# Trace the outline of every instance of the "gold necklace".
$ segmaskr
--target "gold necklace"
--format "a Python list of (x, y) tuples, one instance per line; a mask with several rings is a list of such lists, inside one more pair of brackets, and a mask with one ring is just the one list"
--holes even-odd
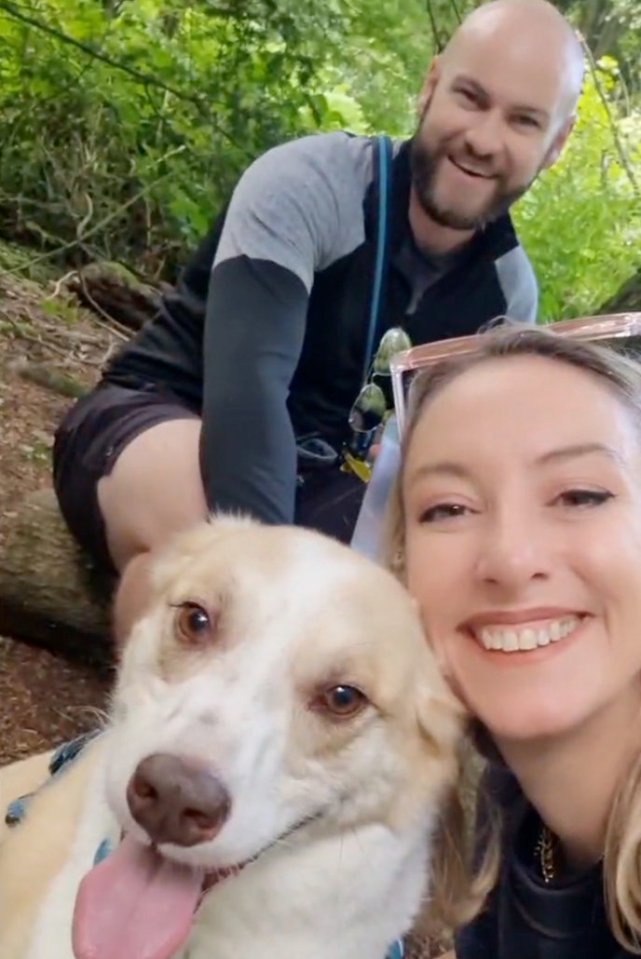
[(549, 884), (552, 880), (556, 878), (556, 862), (555, 864), (556, 839), (548, 827), (543, 823), (535, 847), (535, 854), (538, 860), (538, 864), (541, 875), (545, 884)]

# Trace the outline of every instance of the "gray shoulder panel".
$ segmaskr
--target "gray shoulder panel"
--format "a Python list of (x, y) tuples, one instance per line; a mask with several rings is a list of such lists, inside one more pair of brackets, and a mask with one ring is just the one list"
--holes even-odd
[(372, 146), (369, 138), (348, 136), (342, 132), (309, 136), (275, 147), (256, 160), (242, 176), (232, 196), (214, 265), (239, 256), (271, 261), (293, 272), (310, 291), (314, 273), (325, 268), (360, 245), (364, 238), (363, 197), (372, 177)]
[(536, 323), (538, 308), (538, 286), (535, 274), (529, 259), (522, 246), (518, 245), (495, 261), (498, 277), (506, 302), (506, 315), (510, 318), (518, 321)]

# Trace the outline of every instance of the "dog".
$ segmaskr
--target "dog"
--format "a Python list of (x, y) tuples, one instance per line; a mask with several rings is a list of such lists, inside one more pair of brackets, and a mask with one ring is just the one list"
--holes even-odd
[(178, 537), (151, 567), (151, 601), (131, 632), (122, 654), (108, 721), (74, 761), (33, 797), (24, 820), (0, 844), (0, 959), (255, 959), (383, 959), (390, 945), (409, 929), (427, 895), (430, 853), (440, 802), (454, 778), (461, 716), (427, 645), (415, 604), (391, 574), (345, 546), (310, 530), (262, 526), (248, 519), (219, 517)]

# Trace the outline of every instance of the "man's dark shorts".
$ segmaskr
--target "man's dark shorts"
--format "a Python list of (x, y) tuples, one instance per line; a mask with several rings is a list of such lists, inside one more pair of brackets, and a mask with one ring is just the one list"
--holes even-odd
[[(115, 573), (107, 545), (105, 526), (98, 503), (97, 488), (100, 479), (110, 474), (119, 455), (134, 438), (153, 426), (170, 420), (200, 418), (199, 412), (170, 392), (153, 387), (132, 389), (105, 382), (75, 404), (66, 415), (56, 433), (53, 452), (54, 486), (63, 516), (75, 538), (101, 568)], [(364, 489), (361, 480), (334, 467), (326, 470), (306, 471), (299, 479), (295, 524), (318, 529), (344, 542), (349, 542), (357, 517)]]

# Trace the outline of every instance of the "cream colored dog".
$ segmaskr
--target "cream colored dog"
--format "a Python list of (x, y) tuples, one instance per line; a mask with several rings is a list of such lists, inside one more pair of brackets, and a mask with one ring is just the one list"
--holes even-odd
[[(247, 520), (218, 519), (180, 538), (154, 567), (151, 606), (133, 630), (123, 656), (108, 725), (69, 769), (36, 795), (23, 822), (6, 836), (0, 848), (0, 959), (290, 959), (383, 959), (389, 945), (408, 930), (426, 893), (430, 841), (441, 792), (453, 777), (460, 716), (428, 650), (413, 603), (392, 576), (347, 548), (310, 531), (260, 526)], [(109, 844), (112, 851), (98, 866), (93, 863)]]

